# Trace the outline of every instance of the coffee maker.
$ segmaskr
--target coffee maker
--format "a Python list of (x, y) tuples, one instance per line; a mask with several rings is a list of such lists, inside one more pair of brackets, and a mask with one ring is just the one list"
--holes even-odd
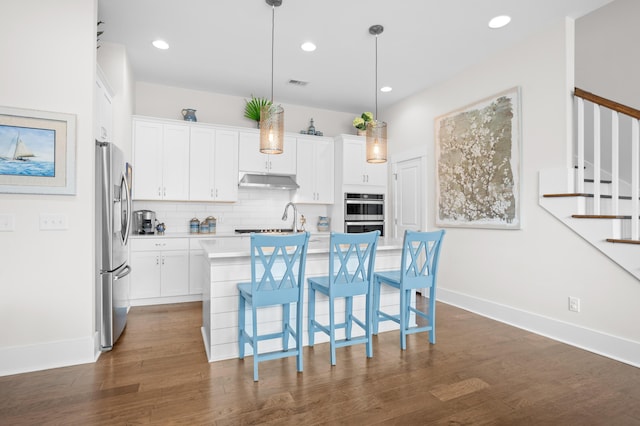
[(156, 215), (154, 211), (148, 210), (138, 210), (133, 213), (134, 224), (133, 229), (135, 234), (154, 234), (155, 229)]

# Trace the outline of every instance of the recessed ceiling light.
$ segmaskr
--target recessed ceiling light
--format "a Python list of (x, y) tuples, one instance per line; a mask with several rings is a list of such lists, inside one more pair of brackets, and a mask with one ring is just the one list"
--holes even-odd
[(310, 42), (306, 42), (302, 44), (301, 47), (302, 50), (307, 52), (311, 52), (316, 50), (316, 46), (314, 43)]
[(380, 89), (381, 92), (389, 92), (393, 90), (392, 87), (388, 86), (385, 86)]
[(163, 40), (156, 40), (152, 42), (153, 46), (159, 49), (164, 50), (168, 49), (169, 47), (168, 43)]
[(511, 21), (511, 17), (506, 15), (500, 15), (502, 16), (497, 16), (491, 19), (489, 22), (488, 26), (493, 29), (496, 29), (501, 28), (507, 25)]

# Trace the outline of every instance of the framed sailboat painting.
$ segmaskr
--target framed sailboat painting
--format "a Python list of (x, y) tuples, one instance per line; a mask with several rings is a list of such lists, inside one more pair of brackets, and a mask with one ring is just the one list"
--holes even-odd
[(0, 107), (0, 192), (7, 193), (54, 194), (71, 195), (75, 194), (75, 152), (76, 120), (75, 115), (4, 107)]

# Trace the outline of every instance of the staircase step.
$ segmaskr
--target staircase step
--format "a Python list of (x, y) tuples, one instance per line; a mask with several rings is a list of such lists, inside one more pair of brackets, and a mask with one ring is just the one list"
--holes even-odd
[(592, 215), (578, 214), (574, 214), (570, 217), (574, 218), (583, 219), (631, 219), (631, 215)]
[(636, 244), (640, 245), (640, 240), (624, 239), (619, 239), (607, 238), (606, 241), (612, 243), (617, 243), (632, 244)]
[[(561, 193), (559, 194), (543, 194), (543, 197), (551, 198), (554, 197), (580, 197), (593, 198), (595, 194), (589, 193)], [(620, 195), (617, 199), (624, 200), (632, 200), (631, 196)], [(604, 194), (600, 195), (600, 199), (610, 199), (613, 197), (610, 195), (605, 195)]]

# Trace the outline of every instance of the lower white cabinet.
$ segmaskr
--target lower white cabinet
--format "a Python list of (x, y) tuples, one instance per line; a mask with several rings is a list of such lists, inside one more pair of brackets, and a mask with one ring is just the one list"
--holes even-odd
[(200, 239), (191, 239), (190, 242), (189, 269), (189, 294), (194, 295), (202, 294), (203, 290), (203, 284), (207, 278), (206, 268), (208, 268), (209, 263), (205, 256), (205, 254), (200, 245)]
[(134, 305), (136, 300), (145, 299), (189, 295), (189, 238), (160, 238), (150, 237), (149, 239), (131, 239), (131, 288), (130, 297)]

